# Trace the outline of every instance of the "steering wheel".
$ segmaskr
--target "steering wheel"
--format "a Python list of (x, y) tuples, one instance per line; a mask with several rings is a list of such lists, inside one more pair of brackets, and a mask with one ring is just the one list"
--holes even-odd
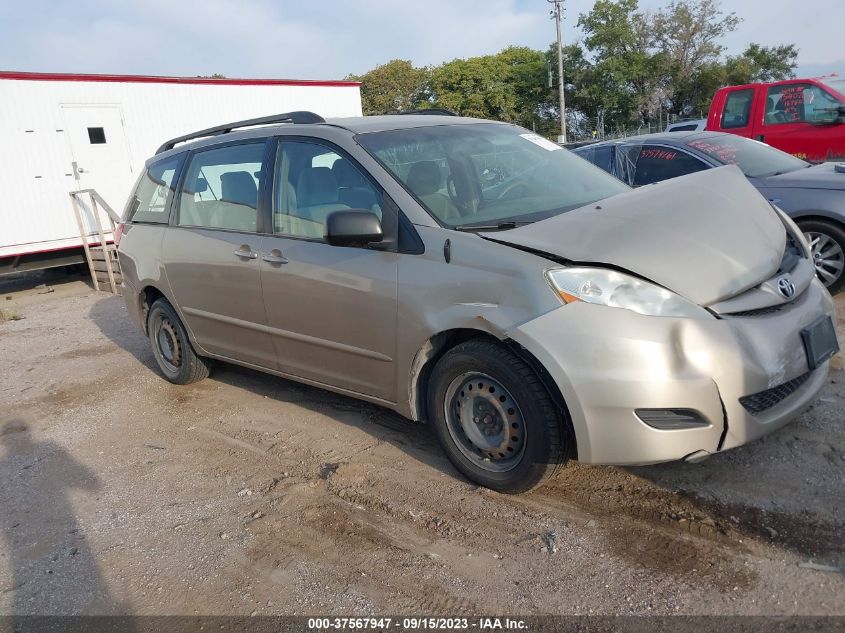
[(518, 181), (510, 184), (502, 190), (496, 198), (497, 199), (509, 199), (513, 197), (519, 197), (508, 195), (514, 192), (521, 193), (522, 195), (526, 195), (530, 193), (530, 188), (527, 183)]
[(453, 176), (449, 174), (446, 181), (446, 190), (449, 196), (449, 197), (456, 206), (460, 206), (456, 191), (455, 184)]
[(465, 203), (458, 198), (453, 177), (451, 174), (447, 176), (446, 185), (446, 190), (448, 195), (458, 212), (459, 216), (464, 217), (468, 215)]

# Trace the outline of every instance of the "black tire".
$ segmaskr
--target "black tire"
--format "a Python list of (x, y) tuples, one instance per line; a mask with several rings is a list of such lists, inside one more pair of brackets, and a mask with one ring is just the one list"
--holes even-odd
[(147, 329), (153, 352), (160, 370), (167, 380), (174, 384), (185, 385), (197, 382), (209, 376), (212, 361), (195, 353), (185, 329), (173, 307), (164, 299), (160, 298), (150, 307), (147, 319)]
[[(538, 486), (555, 474), (567, 460), (574, 440), (569, 421), (556, 405), (534, 370), (522, 360), (501, 344), (485, 340), (471, 340), (458, 345), (442, 356), (433, 369), (428, 388), (428, 413), (438, 439), (446, 454), (455, 467), (469, 479), (490, 489), (509, 494), (524, 492)], [(480, 447), (483, 442), (500, 442), (498, 448)], [(510, 438), (512, 425), (516, 434)], [(461, 422), (462, 413), (466, 422)]]
[[(816, 266), (817, 275), (831, 294), (835, 294), (845, 288), (845, 231), (840, 225), (820, 220), (798, 221), (798, 226), (810, 242), (810, 235), (819, 236), (824, 236), (830, 240), (820, 253), (811, 245), (813, 249), (811, 256)], [(829, 276), (838, 272), (838, 276), (833, 279)], [(826, 253), (830, 253), (827, 258), (821, 257)]]

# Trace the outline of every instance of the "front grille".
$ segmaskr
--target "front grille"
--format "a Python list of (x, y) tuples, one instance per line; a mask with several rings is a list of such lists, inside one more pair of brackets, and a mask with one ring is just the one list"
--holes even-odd
[(765, 315), (777, 312), (791, 304), (787, 303), (755, 309), (725, 314), (726, 316), (735, 317), (752, 317)]
[(770, 389), (750, 395), (742, 397), (739, 400), (743, 407), (751, 414), (759, 414), (777, 405), (791, 395), (803, 385), (809, 378), (812, 372), (808, 372), (804, 374)]

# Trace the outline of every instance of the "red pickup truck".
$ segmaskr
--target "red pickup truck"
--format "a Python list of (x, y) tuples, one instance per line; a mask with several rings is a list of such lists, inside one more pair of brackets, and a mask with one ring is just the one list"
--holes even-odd
[(798, 79), (727, 87), (717, 90), (709, 111), (706, 129), (731, 133), (761, 141), (803, 159), (815, 162), (845, 159), (845, 79), (834, 75), (815, 79)]

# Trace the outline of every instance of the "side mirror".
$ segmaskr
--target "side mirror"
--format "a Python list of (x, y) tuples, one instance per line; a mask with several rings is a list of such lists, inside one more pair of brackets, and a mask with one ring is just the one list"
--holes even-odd
[(334, 211), (327, 216), (325, 227), (325, 238), (328, 243), (334, 246), (366, 246), (372, 243), (377, 243), (382, 241), (384, 237), (381, 223), (377, 215), (369, 210), (350, 210)]
[(811, 122), (814, 125), (828, 125), (845, 123), (845, 105), (840, 105), (836, 107), (826, 108), (817, 112), (824, 113)]

